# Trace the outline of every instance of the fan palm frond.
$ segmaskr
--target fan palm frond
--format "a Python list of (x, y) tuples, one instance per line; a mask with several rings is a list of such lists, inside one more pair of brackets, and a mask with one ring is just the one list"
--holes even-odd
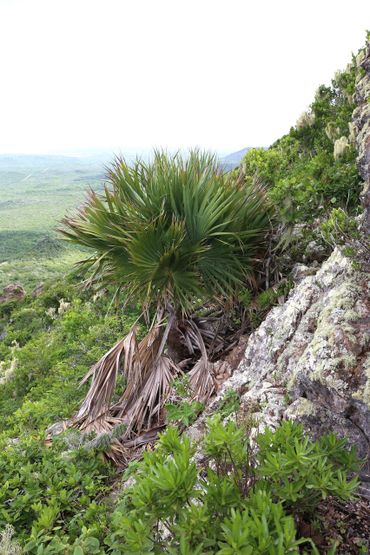
[(269, 210), (265, 195), (261, 188), (236, 182), (220, 172), (214, 156), (193, 151), (187, 159), (157, 152), (151, 164), (139, 161), (131, 167), (118, 157), (108, 172), (109, 185), (101, 195), (90, 192), (85, 205), (75, 214), (64, 219), (61, 231), (67, 239), (92, 249), (96, 254), (83, 263), (91, 269), (94, 283), (117, 286), (123, 289), (127, 298), (147, 304), (167, 306), (169, 303), (186, 315), (191, 309), (194, 298), (211, 299), (230, 295), (252, 276), (256, 260), (263, 250), (266, 232), (269, 228)]

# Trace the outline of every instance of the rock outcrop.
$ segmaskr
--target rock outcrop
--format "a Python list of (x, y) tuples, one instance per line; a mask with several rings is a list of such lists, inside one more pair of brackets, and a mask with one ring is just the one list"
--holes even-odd
[[(242, 413), (247, 413), (255, 423), (252, 434), (267, 426), (276, 427), (283, 418), (297, 419), (302, 422), (311, 436), (316, 437), (328, 432), (347, 437), (350, 445), (355, 446), (359, 456), (368, 462), (364, 465), (362, 493), (370, 499), (370, 278), (366, 268), (361, 269), (336, 249), (327, 261), (317, 270), (300, 265), (295, 274), (296, 284), (285, 304), (274, 308), (257, 330), (249, 337), (243, 359), (231, 378), (226, 381), (218, 395), (202, 417), (190, 430), (192, 437), (198, 437), (202, 432), (203, 422), (208, 415), (216, 410), (230, 389), (239, 391)], [(365, 72), (357, 82), (356, 100), (358, 105), (354, 113), (354, 123), (358, 152), (358, 166), (365, 183), (362, 198), (364, 213), (361, 226), (366, 241), (370, 230), (370, 46), (362, 59), (361, 65)]]
[[(300, 420), (312, 436), (317, 437), (325, 433), (333, 432), (340, 437), (347, 437), (350, 445), (355, 446), (359, 456), (370, 462), (370, 282), (368, 274), (353, 268), (352, 262), (336, 250), (314, 275), (308, 275), (294, 288), (285, 304), (274, 308), (257, 330), (249, 338), (243, 359), (231, 378), (225, 382), (217, 398), (213, 401), (200, 421), (189, 432), (194, 438), (202, 434), (202, 424), (207, 415), (215, 411), (231, 388), (240, 393), (241, 411), (256, 423), (251, 434), (261, 431), (267, 426), (276, 427), (283, 418)], [(363, 468), (364, 480), (370, 472), (370, 464)]]
[(365, 51), (359, 61), (360, 71), (356, 85), (356, 91), (354, 97), (357, 106), (353, 114), (353, 126), (356, 139), (356, 144), (358, 155), (357, 161), (360, 174), (364, 180), (364, 187), (361, 195), (361, 199), (364, 209), (363, 230), (367, 237), (370, 233), (370, 105), (369, 101), (370, 97), (370, 40)]

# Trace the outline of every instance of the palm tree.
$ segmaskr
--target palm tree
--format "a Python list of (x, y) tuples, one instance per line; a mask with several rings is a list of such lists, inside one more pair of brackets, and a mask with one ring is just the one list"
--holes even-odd
[[(90, 283), (98, 287), (115, 286), (117, 295), (122, 293), (127, 302), (139, 302), (150, 325), (148, 333), (139, 343), (135, 328), (95, 365), (91, 369), (84, 380), (92, 378), (91, 386), (75, 420), (82, 429), (109, 432), (116, 424), (127, 423), (127, 435), (157, 426), (161, 421), (161, 408), (170, 391), (173, 378), (190, 360), (196, 362), (189, 374), (196, 398), (205, 399), (213, 392), (211, 352), (219, 341), (214, 319), (200, 317), (199, 307), (224, 307), (233, 303), (239, 290), (254, 281), (256, 261), (263, 254), (269, 225), (269, 207), (262, 189), (221, 173), (215, 156), (194, 150), (187, 158), (157, 151), (151, 164), (140, 161), (131, 166), (118, 157), (108, 170), (108, 185), (102, 195), (90, 191), (86, 204), (75, 214), (64, 219), (61, 231), (68, 239), (93, 250), (91, 257), (82, 262), (90, 271)], [(125, 374), (126, 386), (118, 402), (111, 405), (117, 376), (121, 371)]]

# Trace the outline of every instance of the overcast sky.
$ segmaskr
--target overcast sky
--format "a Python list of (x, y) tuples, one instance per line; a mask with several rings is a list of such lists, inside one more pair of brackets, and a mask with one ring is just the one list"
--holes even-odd
[(370, 27), (370, 0), (42, 0), (0, 0), (0, 39), (1, 73), (0, 102), (0, 153), (12, 152), (37, 153), (64, 152), (86, 148), (132, 149), (140, 151), (154, 146), (172, 149), (198, 146), (223, 153), (249, 146), (268, 145), (288, 130), (311, 101), (319, 84), (329, 82), (336, 70), (345, 66), (365, 41), (365, 30)]

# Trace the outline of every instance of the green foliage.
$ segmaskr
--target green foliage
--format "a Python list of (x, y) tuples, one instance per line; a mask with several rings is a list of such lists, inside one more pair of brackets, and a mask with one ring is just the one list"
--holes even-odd
[(357, 479), (348, 480), (348, 471), (358, 470), (359, 466), (354, 449), (346, 450), (346, 440), (339, 440), (332, 434), (326, 436), (315, 442), (311, 441), (306, 435), (302, 425), (297, 425), (291, 422), (284, 422), (280, 428), (274, 432), (268, 429), (257, 438), (260, 449), (257, 456), (258, 464), (257, 473), (263, 480), (263, 487), (267, 487), (274, 497), (278, 497), (284, 504), (297, 512), (312, 513), (316, 508), (321, 499), (326, 499), (330, 494), (343, 499), (349, 499), (357, 486)]
[(226, 424), (222, 424), (221, 418), (221, 414), (216, 414), (208, 423), (208, 432), (203, 443), (204, 454), (215, 460), (219, 463), (225, 465), (232, 464), (238, 467), (246, 463), (247, 459), (247, 439), (242, 428), (238, 428), (234, 421), (230, 420)]
[(325, 240), (333, 246), (343, 246), (351, 240), (360, 238), (360, 234), (358, 230), (358, 224), (355, 218), (350, 216), (347, 212), (342, 209), (333, 209), (327, 219), (321, 224), (320, 229)]
[(123, 312), (112, 311), (106, 316), (111, 298), (107, 296), (93, 301), (87, 292), (78, 292), (73, 284), (67, 282), (46, 287), (40, 296), (35, 299), (28, 297), (18, 305), (14, 304), (0, 322), (0, 332), (5, 337), (0, 344), (0, 379), (2, 366), (6, 370), (13, 367), (8, 379), (0, 383), (0, 431), (6, 429), (13, 437), (43, 429), (57, 420), (70, 417), (77, 408), (87, 388), (78, 388), (79, 382), (92, 364), (102, 356), (110, 347), (112, 342), (128, 332), (138, 315), (128, 309)]
[(198, 401), (193, 401), (189, 402), (185, 400), (172, 403), (165, 403), (166, 414), (166, 418), (169, 423), (177, 423), (182, 425), (187, 426), (191, 425), (196, 419), (199, 414), (204, 408), (204, 404)]
[(224, 395), (217, 409), (217, 413), (220, 415), (222, 420), (226, 418), (232, 414), (236, 414), (240, 406), (240, 394), (234, 389), (228, 389)]
[[(1, 348), (2, 357), (7, 364), (15, 360), (15, 366), (9, 379), (0, 385), (1, 426), (0, 431), (0, 530), (8, 523), (15, 527), (15, 542), (19, 542), (26, 553), (39, 554), (124, 553), (233, 553), (240, 549), (268, 554), (272, 542), (298, 553), (298, 540), (294, 525), (294, 515), (301, 507), (312, 512), (320, 499), (330, 494), (348, 498), (356, 482), (347, 479), (347, 469), (356, 467), (354, 454), (347, 451), (344, 444), (331, 436), (308, 444), (299, 428), (286, 424), (274, 434), (259, 437), (260, 453), (257, 466), (253, 462), (246, 430), (232, 422), (222, 423), (222, 419), (237, 411), (239, 403), (238, 395), (231, 391), (219, 409), (219, 413), (208, 424), (208, 432), (202, 444), (207, 463), (199, 469), (194, 460), (195, 447), (172, 426), (162, 435), (155, 448), (145, 453), (143, 460), (132, 465), (130, 472), (135, 482), (124, 494), (115, 509), (109, 497), (112, 475), (110, 467), (100, 459), (99, 452), (123, 432), (121, 426), (109, 434), (86, 436), (71, 430), (54, 439), (52, 446), (43, 445), (44, 430), (49, 424), (72, 415), (85, 392), (76, 385), (88, 368), (122, 332), (130, 328), (137, 314), (112, 311), (105, 317), (110, 300), (103, 297), (93, 301), (86, 292), (77, 292), (72, 282), (46, 287), (37, 299), (28, 298), (6, 311), (1, 321), (5, 335)], [(175, 380), (175, 395), (168, 410), (175, 421), (187, 426), (200, 408), (192, 402), (187, 376)], [(168, 536), (163, 540), (163, 530), (168, 530)]]
[(275, 432), (267, 430), (258, 437), (259, 451), (255, 465), (251, 464), (249, 449), (245, 431), (233, 422), (222, 423), (220, 415), (216, 415), (208, 423), (208, 432), (205, 437), (202, 450), (208, 462), (199, 475), (193, 458), (194, 448), (187, 437), (181, 437), (175, 428), (169, 428), (161, 436), (154, 450), (146, 453), (143, 461), (135, 465), (135, 482), (124, 494), (112, 517), (112, 529), (105, 541), (113, 554), (146, 554), (167, 553), (171, 554), (218, 553), (226, 555), (249, 554), (272, 555), (290, 553), (300, 554), (300, 545), (305, 544), (311, 548), (313, 553), (318, 553), (311, 540), (303, 538), (298, 539), (294, 516), (298, 510), (315, 510), (320, 499), (330, 494), (348, 500), (358, 483), (348, 478), (348, 472), (358, 466), (353, 451), (346, 451), (345, 442), (329, 435), (316, 442), (305, 439), (302, 427), (287, 421)]
[(338, 72), (330, 87), (322, 86), (318, 89), (314, 101), (310, 107), (311, 117), (303, 121), (275, 143), (268, 150), (260, 149), (250, 149), (241, 163), (247, 184), (257, 179), (267, 186), (269, 195), (285, 221), (292, 223), (312, 220), (325, 215), (327, 211), (334, 207), (345, 207), (352, 212), (357, 209), (361, 182), (356, 165), (356, 151), (350, 143), (341, 156), (334, 160), (334, 148), (333, 141), (342, 137), (347, 137), (350, 131), (349, 126), (355, 106), (352, 97), (354, 90), (357, 70), (354, 63), (343, 72)]
[(253, 185), (235, 183), (233, 178), (220, 173), (217, 161), (213, 156), (195, 151), (185, 160), (178, 155), (171, 157), (163, 153), (156, 153), (153, 162), (149, 164), (139, 161), (131, 168), (122, 159), (117, 159), (109, 171), (110, 189), (106, 189), (104, 195), (91, 194), (83, 210), (73, 217), (65, 219), (62, 233), (73, 242), (91, 249), (93, 254), (86, 264), (93, 272), (94, 280), (100, 284), (114, 285), (119, 289), (124, 289), (128, 298), (150, 305), (167, 307), (171, 305), (184, 312), (193, 310), (193, 300), (199, 298), (206, 300), (233, 295), (240, 285), (253, 276), (255, 257), (263, 250), (265, 233), (269, 228), (269, 210), (263, 193)]
[(39, 534), (67, 535), (72, 538), (80, 535), (82, 525), (89, 526), (97, 532), (101, 530), (101, 525), (105, 524), (106, 511), (97, 505), (93, 498), (107, 491), (106, 480), (112, 470), (98, 458), (82, 451), (74, 452), (65, 452), (61, 441), (51, 448), (43, 447), (38, 439), (25, 438), (2, 449), (0, 457), (0, 473), (7, 478), (0, 486), (0, 527), (2, 528), (9, 522), (17, 530), (19, 538), (26, 538), (37, 547)]
[(360, 231), (360, 222), (354, 217), (350, 215), (345, 211), (341, 209), (333, 209), (328, 218), (321, 223), (320, 230), (324, 240), (333, 248), (338, 247), (344, 255), (352, 259), (352, 264), (354, 268), (362, 269), (366, 269), (370, 260), (370, 239)]
[(185, 426), (191, 425), (196, 419), (199, 414), (204, 408), (204, 404), (193, 399), (193, 394), (189, 384), (189, 380), (187, 374), (173, 380), (173, 386), (175, 397), (165, 404), (166, 416), (167, 423)]
[(250, 495), (246, 507), (242, 512), (231, 509), (231, 516), (225, 520), (222, 526), (224, 541), (220, 541), (218, 553), (222, 555), (273, 555), (291, 553), (299, 554), (299, 545), (308, 541), (304, 540), (297, 540), (294, 518), (285, 514), (282, 505), (278, 503), (273, 503), (269, 494), (265, 492), (255, 492)]
[(105, 440), (111, 442), (123, 429), (114, 428), (108, 439), (104, 434), (95, 437), (81, 436), (73, 442), (70, 432), (59, 438), (55, 437), (50, 448), (43, 444), (45, 430), (49, 425), (72, 416), (85, 392), (85, 388), (78, 388), (79, 382), (91, 365), (108, 349), (112, 342), (130, 329), (137, 316), (136, 312), (111, 310), (106, 317), (111, 299), (110, 295), (93, 301), (88, 292), (79, 292), (70, 280), (46, 286), (37, 298), (27, 297), (19, 303), (10, 303), (0, 316), (0, 332), (3, 336), (0, 346), (0, 435), (0, 531), (8, 523), (14, 527), (17, 540), (30, 553), (79, 553), (80, 547), (86, 553), (104, 553), (104, 550), (91, 551), (103, 538), (110, 509), (108, 500), (102, 501), (111, 489), (112, 470), (99, 453)]

